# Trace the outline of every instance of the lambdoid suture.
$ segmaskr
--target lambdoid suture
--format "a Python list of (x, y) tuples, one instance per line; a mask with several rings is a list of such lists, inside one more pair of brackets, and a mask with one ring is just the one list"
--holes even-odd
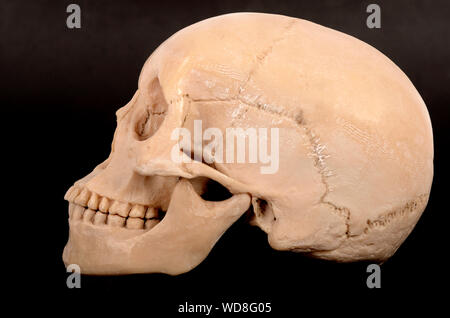
[[(224, 232), (244, 214), (250, 216), (251, 223), (267, 233), (269, 243), (274, 249), (305, 253), (313, 257), (341, 262), (366, 260), (381, 262), (392, 256), (413, 229), (428, 202), (433, 175), (433, 144), (431, 124), (425, 104), (409, 79), (391, 60), (369, 45), (348, 35), (304, 20), (278, 15), (251, 13), (236, 13), (207, 19), (177, 32), (157, 48), (144, 64), (138, 82), (138, 89), (129, 103), (117, 111), (117, 124), (110, 156), (88, 175), (75, 183), (66, 194), (69, 205), (69, 240), (62, 254), (65, 264), (79, 264), (82, 273), (103, 275), (159, 272), (175, 275), (189, 271), (203, 261)], [(218, 152), (205, 137), (191, 147), (172, 136), (180, 127), (192, 131), (199, 120), (204, 130), (210, 128), (219, 133), (231, 128), (277, 129), (278, 167), (274, 173), (260, 173), (264, 162), (214, 161)], [(173, 160), (174, 153), (184, 158), (194, 154), (197, 160)], [(270, 149), (270, 133), (265, 140)]]

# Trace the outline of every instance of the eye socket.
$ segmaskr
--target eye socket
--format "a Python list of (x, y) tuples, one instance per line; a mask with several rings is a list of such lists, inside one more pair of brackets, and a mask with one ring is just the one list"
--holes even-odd
[(156, 77), (152, 82), (149, 88), (150, 92), (150, 103), (144, 108), (139, 116), (135, 126), (135, 131), (138, 140), (142, 141), (147, 139), (156, 133), (158, 129), (162, 124), (164, 120), (168, 110), (168, 105), (166, 102), (158, 79)]
[(158, 129), (161, 125), (165, 118), (166, 112), (159, 112), (155, 111), (155, 105), (151, 105), (146, 108), (145, 113), (138, 121), (136, 125), (136, 129), (135, 130), (139, 140), (145, 140), (152, 136)]

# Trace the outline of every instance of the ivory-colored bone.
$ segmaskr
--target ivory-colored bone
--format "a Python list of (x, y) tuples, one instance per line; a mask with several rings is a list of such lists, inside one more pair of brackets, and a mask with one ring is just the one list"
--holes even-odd
[[(314, 257), (342, 262), (365, 260), (383, 261), (392, 256), (413, 229), (427, 204), (433, 177), (433, 139), (430, 119), (424, 102), (406, 75), (389, 59), (371, 46), (348, 35), (304, 20), (278, 15), (254, 13), (235, 13), (207, 19), (179, 31), (158, 47), (142, 68), (136, 92), (128, 104), (117, 111), (117, 124), (110, 156), (68, 190), (70, 236), (63, 255), (65, 264), (79, 264), (83, 274), (121, 274), (161, 272), (173, 275), (189, 271), (203, 260), (220, 237), (252, 204), (254, 215), (251, 222), (267, 233), (269, 243), (274, 249), (308, 253)], [(193, 137), (198, 120), (204, 129), (213, 128), (224, 134), (228, 128), (277, 129), (279, 137), (267, 136), (267, 145), (275, 141), (279, 152), (277, 169), (271, 174), (261, 174), (264, 162), (212, 162), (213, 151), (189, 163), (190, 153), (201, 154), (202, 140), (189, 150), (189, 142), (172, 139), (174, 131), (184, 127)], [(211, 181), (218, 183), (233, 195), (229, 200), (217, 202), (205, 201), (199, 195), (212, 194)], [(174, 154), (183, 160), (174, 160)]]
[(65, 264), (75, 263), (79, 265), (82, 273), (89, 274), (111, 275), (133, 273), (160, 272), (175, 275), (188, 271), (199, 264), (208, 254), (218, 239), (250, 206), (250, 196), (246, 194), (238, 194), (225, 201), (217, 202), (206, 202), (197, 194), (189, 181), (182, 179), (177, 183), (165, 219), (149, 230), (132, 230), (121, 227), (120, 217), (116, 215), (108, 216), (108, 220), (112, 219), (113, 227), (105, 226), (99, 227), (90, 223), (80, 221), (71, 223), (71, 234), (63, 256)]

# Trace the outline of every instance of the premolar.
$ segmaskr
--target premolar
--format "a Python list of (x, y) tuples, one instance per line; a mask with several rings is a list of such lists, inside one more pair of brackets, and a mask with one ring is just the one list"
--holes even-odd
[(105, 213), (108, 212), (109, 205), (109, 201), (106, 197), (102, 197), (102, 198), (99, 204), (99, 208), (98, 208), (100, 211)]
[(95, 211), (91, 209), (88, 209), (84, 211), (83, 216), (83, 221), (90, 222), (91, 222), (95, 214)]
[(109, 209), (109, 213), (113, 215), (117, 214), (123, 217), (127, 217), (129, 212), (131, 208), (129, 204), (118, 201), (114, 201), (111, 205)]
[(99, 197), (96, 193), (92, 193), (92, 194), (87, 204), (89, 208), (93, 210), (97, 210), (98, 209), (99, 201)]
[(94, 226), (95, 225), (104, 225), (106, 224), (107, 214), (105, 214), (101, 212), (96, 212), (93, 221)]

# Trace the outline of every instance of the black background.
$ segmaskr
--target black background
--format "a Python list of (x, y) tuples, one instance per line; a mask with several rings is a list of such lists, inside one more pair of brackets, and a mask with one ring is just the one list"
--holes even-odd
[[(385, 308), (390, 300), (399, 310), (418, 306), (412, 299), (432, 295), (434, 299), (447, 293), (449, 264), (446, 260), (448, 239), (446, 194), (448, 122), (450, 71), (450, 3), (445, 1), (189, 1), (182, 2), (163, 1), (6, 1), (2, 0), (0, 11), (0, 51), (3, 154), (5, 175), (9, 177), (3, 199), (6, 206), (3, 219), (5, 239), (4, 272), (14, 283), (11, 295), (29, 300), (39, 300), (35, 308), (51, 310), (47, 303), (56, 302), (80, 308), (90, 305), (120, 309), (139, 308), (151, 312), (175, 313), (178, 305), (186, 301), (217, 304), (226, 300), (272, 302), (273, 312), (301, 312), (308, 308), (321, 311), (331, 308), (338, 313), (350, 314), (356, 303), (364, 307), (359, 313)], [(66, 286), (66, 273), (61, 256), (68, 235), (67, 204), (63, 199), (64, 193), (72, 183), (88, 173), (108, 156), (115, 125), (115, 111), (127, 103), (136, 89), (139, 72), (146, 59), (159, 44), (179, 29), (211, 16), (238, 11), (251, 11), (277, 13), (310, 20), (352, 35), (374, 46), (388, 56), (409, 76), (426, 103), (432, 120), (435, 142), (435, 176), (429, 204), (413, 232), (393, 257), (382, 265), (382, 289), (370, 291), (366, 286), (366, 263), (338, 264), (309, 259), (297, 254), (279, 252), (271, 249), (263, 232), (240, 221), (231, 227), (214, 248), (206, 260), (191, 272), (175, 277), (157, 274), (114, 277), (82, 277), (82, 289), (70, 291)], [(382, 29), (366, 28), (366, 6), (374, 2), (379, 3), (382, 11)], [(82, 29), (66, 28), (66, 6), (73, 2), (81, 6)], [(336, 299), (341, 306), (333, 307), (328, 304)]]

